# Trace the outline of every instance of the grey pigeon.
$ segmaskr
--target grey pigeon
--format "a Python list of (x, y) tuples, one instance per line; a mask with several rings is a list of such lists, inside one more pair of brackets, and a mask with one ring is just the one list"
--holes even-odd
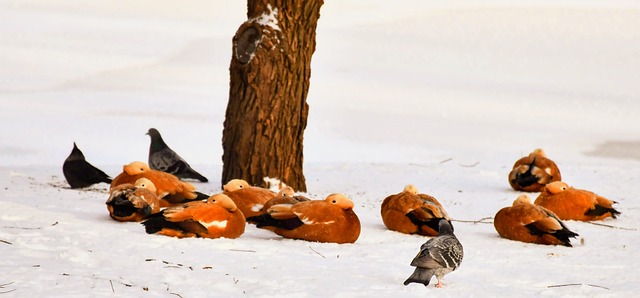
[(445, 275), (457, 269), (460, 265), (463, 258), (463, 247), (456, 237), (453, 232), (453, 228), (448, 220), (442, 219), (439, 222), (439, 235), (429, 240), (421, 246), (420, 251), (410, 264), (416, 268), (412, 275), (404, 282), (404, 286), (410, 283), (421, 283), (427, 287), (434, 273), (438, 281), (437, 288), (443, 287), (442, 279)]
[(71, 153), (66, 159), (63, 164), (62, 170), (66, 180), (73, 189), (82, 188), (98, 183), (104, 182), (110, 184), (112, 180), (109, 176), (102, 171), (86, 161), (85, 157), (74, 141), (74, 146)]
[(199, 173), (192, 169), (190, 165), (167, 145), (162, 138), (158, 130), (154, 128), (150, 128), (146, 134), (150, 136), (151, 140), (148, 161), (148, 163), (151, 169), (162, 171), (172, 174), (182, 179), (195, 179), (201, 182), (208, 182), (208, 179)]

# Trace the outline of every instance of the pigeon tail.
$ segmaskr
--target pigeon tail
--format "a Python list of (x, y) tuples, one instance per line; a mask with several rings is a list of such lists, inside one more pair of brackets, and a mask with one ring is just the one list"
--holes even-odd
[(424, 285), (425, 287), (429, 285), (430, 281), (436, 270), (434, 269), (429, 269), (418, 267), (416, 267), (416, 268), (412, 274), (404, 283), (405, 286), (411, 283), (419, 283)]
[(192, 169), (186, 171), (185, 172), (178, 175), (178, 177), (186, 179), (194, 179), (204, 183), (208, 182), (208, 179), (199, 173)]

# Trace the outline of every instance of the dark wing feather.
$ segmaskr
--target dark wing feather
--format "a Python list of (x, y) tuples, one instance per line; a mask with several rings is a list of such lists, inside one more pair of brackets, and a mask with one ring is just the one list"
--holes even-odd
[(456, 237), (451, 235), (446, 235), (440, 236), (431, 239), (421, 246), (421, 250), (411, 263), (412, 266), (431, 269), (446, 268), (454, 270), (459, 266), (462, 259), (463, 253), (462, 246)]

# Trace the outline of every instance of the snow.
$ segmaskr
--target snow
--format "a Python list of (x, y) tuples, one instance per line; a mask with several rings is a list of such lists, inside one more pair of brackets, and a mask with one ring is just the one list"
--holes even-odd
[[(0, 1), (0, 87), (1, 119), (0, 142), (0, 293), (6, 297), (112, 296), (177, 297), (268, 297), (419, 297), (430, 295), (445, 297), (547, 296), (630, 297), (639, 292), (640, 260), (634, 256), (640, 244), (637, 228), (640, 218), (635, 188), (640, 176), (639, 134), (640, 99), (640, 5), (635, 1), (402, 1), (327, 1), (321, 9), (309, 96), (310, 112), (304, 141), (307, 196), (317, 200), (337, 191), (349, 196), (362, 223), (362, 232), (356, 244), (327, 244), (285, 239), (250, 225), (239, 239), (180, 239), (146, 234), (140, 224), (111, 221), (106, 210), (107, 185), (98, 185), (82, 190), (69, 190), (60, 169), (75, 140), (89, 161), (115, 177), (126, 163), (147, 158), (149, 140), (145, 133), (152, 126), (161, 132), (166, 142), (212, 182), (195, 184), (202, 193), (220, 192), (223, 120), (227, 101), (232, 36), (246, 18), (245, 1), (133, 1), (25, 0)], [(595, 224), (569, 221), (566, 226), (581, 235), (572, 248), (527, 244), (498, 238), (490, 218), (520, 195), (508, 187), (507, 175), (514, 161), (540, 146), (558, 163), (565, 182), (615, 200), (622, 216)], [(414, 270), (408, 265), (426, 238), (385, 230), (378, 212), (385, 196), (399, 192), (408, 182), (438, 199), (446, 208), (466, 252), (460, 268), (445, 277), (443, 289), (401, 284)]]
[(272, 8), (270, 4), (267, 4), (267, 9), (268, 13), (266, 12), (265, 12), (261, 15), (260, 16), (250, 20), (247, 22), (255, 22), (263, 26), (268, 26), (272, 28), (277, 31), (281, 30), (279, 26), (278, 27), (278, 22), (277, 18), (278, 10), (277, 8)]

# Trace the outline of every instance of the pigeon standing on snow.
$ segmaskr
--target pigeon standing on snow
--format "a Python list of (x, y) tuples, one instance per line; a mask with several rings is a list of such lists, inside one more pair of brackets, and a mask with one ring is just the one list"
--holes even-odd
[(151, 140), (148, 161), (149, 165), (152, 169), (170, 173), (182, 179), (195, 179), (201, 182), (208, 182), (208, 179), (199, 173), (192, 169), (190, 165), (166, 144), (163, 140), (158, 130), (154, 128), (150, 128), (146, 134), (150, 136)]
[(443, 287), (442, 279), (445, 275), (457, 269), (461, 263), (463, 256), (463, 247), (454, 234), (453, 229), (449, 221), (443, 218), (439, 222), (439, 235), (429, 240), (421, 246), (420, 251), (410, 264), (416, 268), (412, 275), (404, 282), (404, 285), (414, 282), (423, 284), (427, 287), (434, 273), (438, 281), (437, 288)]
[(87, 187), (94, 184), (103, 182), (106, 183), (111, 183), (112, 179), (101, 170), (86, 161), (85, 157), (74, 141), (74, 146), (71, 153), (63, 163), (63, 173), (70, 186), (74, 189)]

